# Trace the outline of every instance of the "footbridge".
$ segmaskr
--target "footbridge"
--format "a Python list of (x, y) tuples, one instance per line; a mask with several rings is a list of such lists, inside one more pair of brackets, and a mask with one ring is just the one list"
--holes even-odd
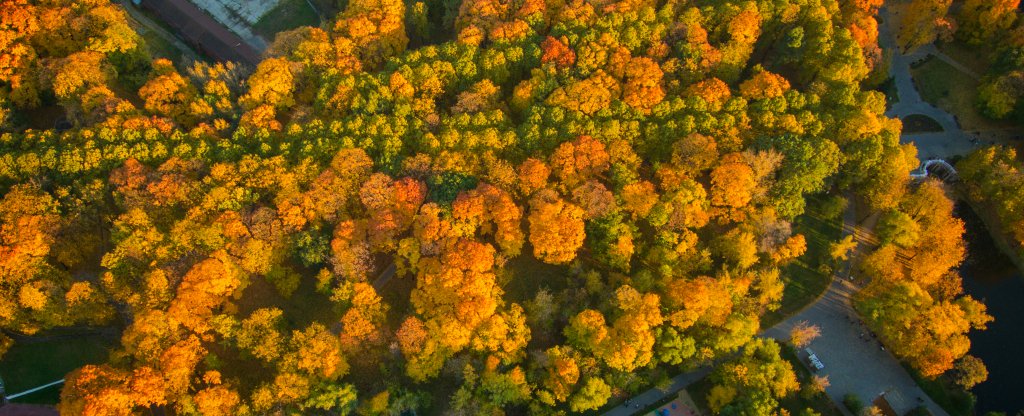
[(916, 169), (910, 172), (910, 177), (917, 179), (923, 179), (929, 176), (935, 177), (947, 182), (952, 182), (957, 180), (958, 176), (957, 172), (953, 166), (944, 160), (940, 159), (930, 159), (925, 161)]

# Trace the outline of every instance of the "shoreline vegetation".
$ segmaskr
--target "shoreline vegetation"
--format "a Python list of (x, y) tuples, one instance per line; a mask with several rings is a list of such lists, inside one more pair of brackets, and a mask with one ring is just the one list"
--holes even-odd
[[(1020, 222), (1021, 218), (1011, 217), (1020, 215), (1010, 204), (1024, 196), (1024, 190), (1018, 186), (1022, 177), (1021, 170), (1024, 165), (1018, 158), (1016, 150), (1005, 146), (990, 146), (973, 152), (956, 163), (960, 180), (956, 187), (956, 195), (969, 204), (971, 208), (982, 220), (989, 234), (998, 247), (1013, 263), (1024, 274), (1024, 228), (1024, 223)], [(997, 194), (999, 199), (993, 199)]]
[(962, 184), (956, 187), (956, 194), (959, 199), (968, 205), (973, 212), (982, 220), (985, 230), (999, 249), (1014, 265), (1019, 272), (1024, 273), (1024, 247), (1019, 246), (1015, 249), (1012, 245), (1012, 236), (1005, 231), (1006, 229), (993, 207), (986, 200), (973, 198), (962, 188)]

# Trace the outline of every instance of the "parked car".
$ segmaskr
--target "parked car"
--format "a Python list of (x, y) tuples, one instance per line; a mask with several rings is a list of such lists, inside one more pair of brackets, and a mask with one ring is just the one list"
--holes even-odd
[(809, 364), (815, 371), (819, 371), (824, 369), (824, 365), (816, 355), (810, 348), (805, 348), (805, 351), (808, 355), (808, 360)]

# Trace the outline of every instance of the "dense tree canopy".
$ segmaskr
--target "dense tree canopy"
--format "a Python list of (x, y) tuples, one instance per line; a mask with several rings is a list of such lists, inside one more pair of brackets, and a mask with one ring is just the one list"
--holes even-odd
[(1024, 195), (1021, 183), (1024, 178), (1023, 166), (1018, 160), (1015, 150), (1005, 147), (989, 147), (974, 152), (955, 165), (966, 186), (968, 197), (975, 201), (987, 203), (993, 209), (1000, 222), (1000, 229), (1008, 236), (1014, 250), (1020, 253), (1024, 253), (1024, 216), (1019, 207)]
[[(963, 333), (988, 322), (982, 305), (950, 290), (950, 269), (963, 258), (960, 230), (936, 184), (908, 187), (906, 174), (916, 163), (914, 146), (899, 144), (900, 123), (886, 118), (883, 94), (863, 88), (880, 67), (875, 2), (702, 0), (687, 1), (579, 0), (552, 2), (352, 0), (329, 24), (280, 33), (257, 66), (152, 59), (116, 4), (98, 0), (0, 1), (0, 330), (21, 335), (77, 324), (118, 327), (122, 340), (108, 363), (86, 366), (69, 374), (60, 408), (70, 414), (127, 414), (163, 406), (179, 414), (398, 413), (430, 407), (475, 415), (514, 409), (535, 414), (600, 409), (611, 397), (644, 387), (646, 371), (688, 369), (744, 350), (716, 375), (715, 409), (738, 414), (761, 411), (799, 387), (773, 342), (753, 341), (763, 314), (780, 307), (787, 263), (805, 254), (809, 240), (791, 228), (811, 195), (850, 188), (871, 208), (887, 209), (883, 245), (865, 264), (880, 275), (862, 306), (871, 318), (894, 323), (883, 335), (927, 375), (945, 372), (966, 350)], [(40, 129), (34, 110), (61, 109), (70, 129)], [(925, 246), (914, 236), (939, 234)]]
[(869, 322), (893, 351), (929, 377), (941, 374), (953, 368), (955, 360), (965, 356), (971, 346), (966, 333), (973, 329), (982, 329), (992, 320), (983, 304), (962, 293), (960, 278), (953, 269), (963, 260), (966, 250), (962, 238), (964, 223), (953, 215), (953, 205), (937, 181), (927, 181), (905, 196), (896, 210), (885, 213), (879, 224), (879, 235), (883, 244), (865, 257), (860, 265), (861, 271), (873, 280), (858, 296), (857, 305)]

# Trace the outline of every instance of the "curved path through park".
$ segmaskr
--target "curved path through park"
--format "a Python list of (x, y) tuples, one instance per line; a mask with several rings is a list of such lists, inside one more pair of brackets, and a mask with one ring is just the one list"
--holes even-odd
[(885, 114), (890, 117), (903, 118), (911, 115), (920, 114), (934, 119), (942, 128), (943, 132), (906, 134), (900, 138), (903, 143), (914, 143), (918, 150), (918, 157), (923, 160), (937, 158), (944, 159), (958, 155), (964, 155), (980, 147), (980, 143), (972, 143), (970, 135), (962, 131), (956, 118), (949, 113), (922, 99), (913, 81), (911, 70), (911, 64), (925, 59), (929, 56), (933, 56), (949, 64), (973, 78), (977, 78), (977, 74), (943, 53), (933, 44), (924, 45), (906, 54), (897, 45), (895, 34), (899, 18), (889, 5), (880, 9), (879, 40), (880, 47), (893, 53), (890, 69), (898, 95), (898, 100)]

